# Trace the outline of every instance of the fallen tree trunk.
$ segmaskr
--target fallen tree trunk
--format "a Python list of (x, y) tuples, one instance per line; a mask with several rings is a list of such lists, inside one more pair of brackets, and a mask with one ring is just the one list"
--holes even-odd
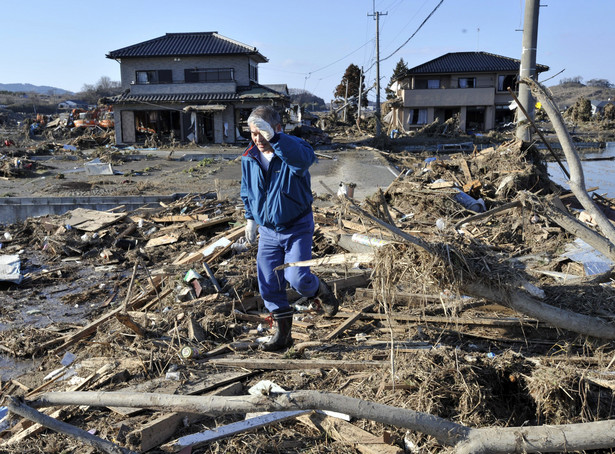
[(409, 429), (433, 436), (441, 444), (455, 447), (458, 454), (483, 453), (519, 453), (577, 451), (592, 449), (603, 449), (615, 447), (615, 421), (611, 420), (588, 423), (551, 426), (515, 427), (503, 428), (497, 427), (474, 429), (429, 414), (335, 394), (316, 391), (297, 391), (285, 393), (273, 393), (268, 396), (188, 396), (146, 393), (141, 394), (110, 392), (68, 392), (46, 393), (30, 404), (37, 407), (56, 405), (123, 406), (157, 409), (179, 412), (206, 414), (214, 416), (262, 411), (319, 410), (334, 411), (396, 427)]
[(610, 420), (586, 423), (559, 425), (549, 425), (529, 427), (485, 428), (471, 430), (468, 440), (459, 443), (456, 447), (456, 454), (496, 454), (519, 453), (552, 452), (577, 452), (598, 449), (607, 449), (615, 447), (615, 420)]
[(572, 312), (542, 302), (534, 299), (524, 292), (490, 288), (478, 282), (461, 284), (461, 290), (469, 295), (500, 302), (517, 311), (546, 323), (554, 327), (569, 330), (587, 336), (611, 340), (615, 339), (615, 327), (602, 319)]
[(525, 76), (520, 82), (529, 85), (532, 93), (541, 104), (548, 116), (552, 124), (561, 145), (569, 167), (570, 178), (569, 183), (571, 189), (581, 204), (591, 215), (601, 230), (603, 234), (611, 243), (615, 243), (615, 228), (601, 210), (596, 205), (587, 192), (585, 186), (584, 176), (580, 159), (573, 144), (572, 140), (566, 128), (562, 117), (552, 98), (548, 95), (546, 90), (539, 82), (535, 81)]
[(116, 406), (145, 408), (178, 412), (206, 414), (212, 416), (268, 411), (305, 410), (326, 410), (345, 413), (358, 418), (363, 418), (389, 425), (413, 429), (432, 436), (447, 445), (454, 445), (467, 437), (469, 428), (429, 414), (390, 406), (335, 394), (316, 391), (298, 391), (286, 393), (274, 394), (268, 396), (194, 396), (148, 393), (98, 392), (57, 392), (44, 394), (29, 404), (35, 408), (59, 405), (86, 405), (102, 407)]

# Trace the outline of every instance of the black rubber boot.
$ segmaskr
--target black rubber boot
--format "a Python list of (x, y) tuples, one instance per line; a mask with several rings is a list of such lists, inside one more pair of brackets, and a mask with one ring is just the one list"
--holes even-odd
[(293, 341), (291, 333), (292, 329), (293, 311), (289, 309), (283, 309), (281, 310), (277, 310), (272, 313), (273, 320), (277, 323), (277, 328), (275, 333), (269, 341), (260, 345), (259, 349), (266, 351), (276, 351), (288, 348), (293, 344)]
[(339, 302), (324, 280), (320, 279), (319, 288), (315, 297), (319, 299), (322, 308), (326, 317), (331, 317), (335, 315), (338, 311), (339, 307)]

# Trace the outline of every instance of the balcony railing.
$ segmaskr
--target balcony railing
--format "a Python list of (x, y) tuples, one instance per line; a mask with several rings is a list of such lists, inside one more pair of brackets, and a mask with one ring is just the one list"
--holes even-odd
[(488, 87), (486, 88), (463, 88), (431, 89), (403, 90), (403, 103), (404, 107), (420, 108), (423, 107), (445, 107), (478, 106), (493, 105), (495, 102), (495, 87)]

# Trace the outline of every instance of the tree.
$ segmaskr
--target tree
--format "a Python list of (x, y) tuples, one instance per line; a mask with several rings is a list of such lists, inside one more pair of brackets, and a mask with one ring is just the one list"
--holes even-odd
[(407, 65), (402, 58), (401, 58), (394, 69), (390, 81), (385, 90), (387, 100), (396, 98), (396, 93), (390, 89), (391, 85), (401, 77), (405, 75), (405, 74), (408, 69)]
[(334, 94), (335, 98), (345, 99), (347, 94), (348, 98), (355, 97), (358, 102), (359, 92), (361, 92), (361, 102), (363, 105), (367, 105), (367, 96), (365, 92), (365, 78), (362, 74), (360, 68), (354, 64), (350, 64), (346, 70), (339, 85), (336, 88)]
[(560, 79), (560, 85), (579, 86), (583, 86), (582, 82), (583, 78), (580, 76), (574, 76), (576, 77), (566, 78)]
[(96, 104), (99, 98), (114, 96), (121, 93), (121, 84), (117, 81), (112, 81), (108, 76), (102, 76), (94, 85), (84, 84), (80, 93), (80, 97), (91, 104)]
[(586, 85), (590, 87), (607, 88), (612, 88), (614, 84), (611, 84), (609, 80), (605, 79), (592, 79), (588, 81)]

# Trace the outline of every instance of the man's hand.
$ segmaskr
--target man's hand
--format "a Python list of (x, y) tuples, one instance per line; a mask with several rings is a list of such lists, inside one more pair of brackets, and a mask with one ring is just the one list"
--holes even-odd
[(254, 220), (250, 219), (247, 220), (247, 225), (245, 229), (245, 237), (248, 243), (251, 244), (255, 243), (256, 241), (257, 230), (258, 226)]
[(260, 118), (254, 118), (250, 121), (254, 127), (258, 129), (263, 138), (269, 142), (273, 137), (275, 133), (271, 125), (266, 121)]

